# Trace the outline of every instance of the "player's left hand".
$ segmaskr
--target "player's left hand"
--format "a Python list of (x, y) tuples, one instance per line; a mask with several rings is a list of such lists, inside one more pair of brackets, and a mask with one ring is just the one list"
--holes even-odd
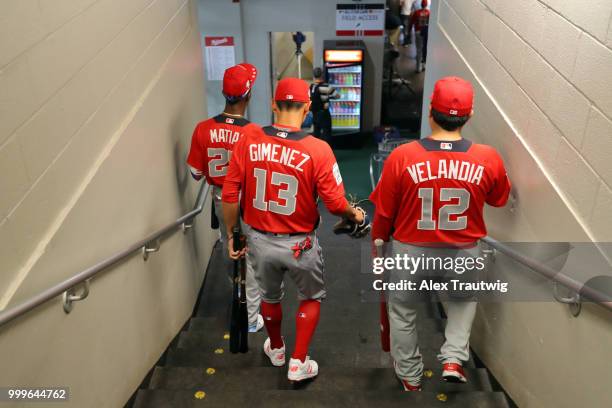
[(362, 238), (368, 235), (371, 228), (370, 222), (366, 212), (362, 208), (357, 206), (355, 209), (359, 214), (354, 221), (347, 218), (343, 218), (338, 222), (334, 225), (333, 230), (335, 234), (347, 234), (353, 238)]

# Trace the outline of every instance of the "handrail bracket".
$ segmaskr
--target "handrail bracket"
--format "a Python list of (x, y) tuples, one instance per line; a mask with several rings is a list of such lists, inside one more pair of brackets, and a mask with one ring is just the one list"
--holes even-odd
[(553, 295), (556, 301), (568, 305), (571, 313), (574, 317), (578, 317), (580, 315), (582, 303), (582, 299), (580, 294), (568, 288), (568, 296), (563, 296), (559, 294), (559, 282), (553, 282)]
[(160, 248), (161, 244), (161, 242), (159, 238), (156, 239), (145, 244), (142, 248), (142, 252), (144, 261), (147, 261), (150, 253), (158, 252)]
[(65, 313), (68, 314), (72, 311), (73, 307), (73, 302), (79, 301), (83, 300), (88, 297), (90, 289), (90, 280), (88, 279), (83, 282), (82, 286), (82, 290), (80, 294), (77, 294), (76, 289), (79, 285), (70, 288), (63, 293), (63, 308)]
[(181, 227), (184, 234), (186, 234), (190, 228), (191, 229), (192, 229), (194, 220), (192, 217), (191, 219), (187, 220), (181, 224)]

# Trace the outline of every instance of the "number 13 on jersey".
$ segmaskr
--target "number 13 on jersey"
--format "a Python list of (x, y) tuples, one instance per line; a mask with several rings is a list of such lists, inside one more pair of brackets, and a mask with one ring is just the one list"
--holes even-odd
[[(296, 209), (296, 199), (298, 192), (299, 183), (297, 178), (291, 175), (286, 174), (274, 171), (270, 171), (270, 178), (268, 181), (268, 171), (264, 169), (254, 168), (254, 176), (256, 180), (256, 193), (253, 202), (253, 206), (257, 209), (263, 211), (268, 211), (282, 215), (292, 215)], [(278, 194), (278, 198), (281, 202), (272, 199), (266, 200), (266, 191), (269, 184), (279, 187)]]

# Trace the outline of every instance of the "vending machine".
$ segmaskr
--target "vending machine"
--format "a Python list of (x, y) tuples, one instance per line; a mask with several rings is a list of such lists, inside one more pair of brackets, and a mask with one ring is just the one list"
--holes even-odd
[(365, 46), (363, 41), (341, 40), (325, 40), (324, 45), (324, 63), (326, 71), (326, 81), (338, 91), (341, 97), (337, 99), (330, 100), (330, 112), (332, 119), (332, 136), (347, 135), (360, 133), (362, 128), (364, 65)]

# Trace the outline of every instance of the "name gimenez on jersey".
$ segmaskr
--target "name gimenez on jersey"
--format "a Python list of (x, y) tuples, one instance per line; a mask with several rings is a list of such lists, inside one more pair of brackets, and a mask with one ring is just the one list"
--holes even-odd
[(416, 185), (430, 180), (443, 179), (450, 179), (467, 182), (474, 184), (479, 185), (482, 180), (484, 170), (484, 166), (467, 161), (439, 159), (438, 164), (438, 168), (436, 173), (432, 173), (432, 166), (430, 161), (421, 162), (413, 164), (407, 168), (408, 172)]
[(213, 143), (226, 143), (235, 144), (242, 136), (241, 132), (236, 131), (229, 129), (218, 128), (216, 129), (210, 129), (209, 133), (210, 137), (210, 141)]
[(262, 161), (279, 163), (295, 170), (302, 172), (304, 171), (304, 166), (311, 158), (309, 155), (293, 148), (282, 145), (271, 143), (261, 143), (257, 144), (249, 144), (249, 157), (251, 162), (260, 162)]

